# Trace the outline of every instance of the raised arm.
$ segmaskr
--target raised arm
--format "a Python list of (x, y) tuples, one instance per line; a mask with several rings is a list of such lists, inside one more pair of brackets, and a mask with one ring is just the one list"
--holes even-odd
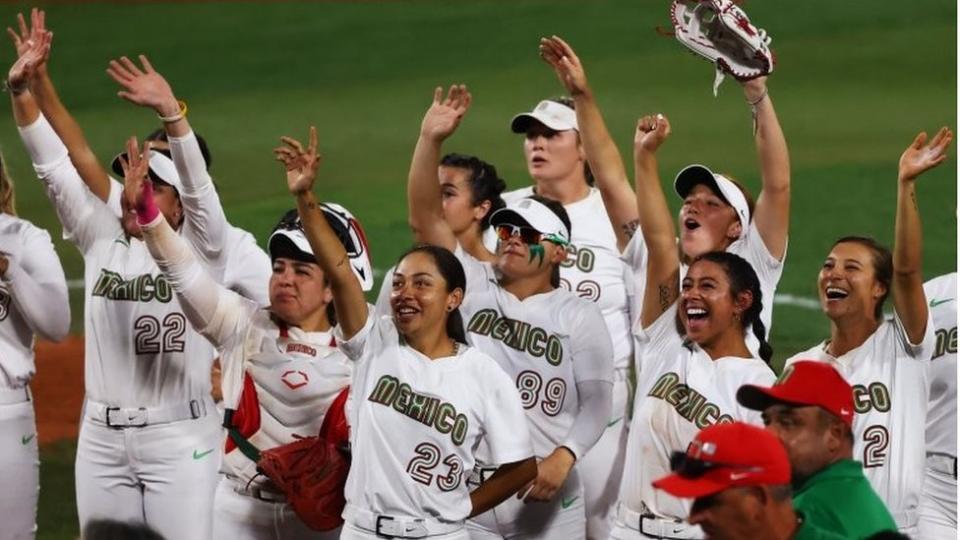
[(752, 106), (755, 125), (755, 145), (761, 172), (762, 188), (755, 206), (753, 219), (757, 229), (767, 249), (773, 257), (782, 261), (785, 254), (789, 229), (790, 199), (790, 165), (787, 145), (766, 84), (767, 77), (761, 77), (743, 83), (745, 99)]
[(669, 122), (665, 115), (643, 116), (638, 122), (634, 143), (634, 153), (636, 180), (636, 197), (641, 231), (648, 250), (645, 290), (641, 313), (641, 328), (647, 328), (674, 303), (679, 295), (679, 254), (676, 239), (676, 230), (661, 184), (656, 156), (657, 150), (669, 135), (671, 130)]
[(608, 131), (589, 84), (581, 62), (570, 45), (557, 36), (540, 39), (540, 55), (554, 70), (561, 83), (574, 100), (580, 136), (587, 160), (601, 194), (607, 213), (616, 235), (619, 250), (623, 251), (636, 231), (638, 224), (638, 212), (635, 200), (620, 153)]
[(288, 189), (295, 197), (306, 237), (324, 274), (330, 285), (334, 300), (338, 323), (343, 336), (348, 340), (363, 328), (368, 319), (368, 306), (361, 286), (350, 267), (347, 253), (328, 223), (319, 204), (312, 191), (317, 171), (321, 158), (317, 151), (317, 129), (311, 125), (308, 146), (305, 150), (300, 142), (290, 137), (282, 137), (283, 146), (274, 149), (277, 160), (285, 165)]
[(136, 139), (132, 137), (127, 142), (127, 155), (130, 159), (129, 163), (121, 158), (125, 176), (124, 196), (136, 212), (144, 240), (150, 253), (162, 272), (169, 280), (192, 327), (209, 339), (216, 347), (221, 348), (232, 339), (242, 338), (242, 329), (257, 308), (256, 304), (227, 289), (215, 281), (204, 269), (185, 239), (175, 232), (160, 212), (154, 199), (152, 183), (147, 180), (148, 162), (142, 157), (149, 152), (149, 144), (145, 145), (142, 152), (138, 148)]
[[(110, 177), (90, 147), (79, 125), (60, 100), (47, 69), (50, 47), (40, 59), (29, 81), (29, 87), (41, 111), (67, 149), (71, 162), (84, 183), (96, 197), (107, 202), (110, 191)], [(23, 54), (27, 42), (40, 36), (45, 36), (52, 41), (52, 33), (45, 28), (45, 12), (34, 7), (31, 11), (31, 25), (28, 31), (23, 15), (18, 13), (19, 34), (9, 27), (7, 30), (19, 55)]]
[(181, 196), (188, 239), (201, 256), (209, 262), (220, 262), (226, 235), (226, 217), (206, 166), (197, 140), (186, 118), (186, 105), (177, 99), (165, 78), (155, 70), (146, 56), (139, 55), (140, 67), (126, 57), (110, 61), (107, 72), (122, 88), (118, 95), (129, 102), (153, 109), (164, 124), (170, 146), (170, 151), (182, 184)]
[(892, 288), (895, 310), (903, 325), (910, 343), (920, 343), (923, 338), (928, 320), (928, 308), (923, 287), (922, 264), (922, 227), (916, 198), (915, 181), (921, 174), (943, 162), (947, 157), (947, 150), (953, 139), (953, 132), (944, 126), (929, 143), (926, 132), (921, 132), (901, 156), (899, 166), (897, 201), (893, 258), (893, 275)]
[(444, 99), (442, 88), (437, 87), (434, 92), (433, 102), (423, 118), (419, 137), (414, 151), (409, 173), (407, 190), (408, 204), (408, 219), (416, 241), (440, 246), (452, 251), (456, 248), (457, 243), (456, 236), (444, 219), (438, 173), (442, 144), (456, 129), (470, 105), (472, 98), (466, 87), (462, 85), (452, 85)]

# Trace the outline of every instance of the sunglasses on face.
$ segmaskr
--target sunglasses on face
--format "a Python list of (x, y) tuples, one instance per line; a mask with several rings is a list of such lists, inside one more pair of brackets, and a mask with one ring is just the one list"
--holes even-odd
[(535, 229), (530, 227), (507, 224), (502, 224), (495, 227), (498, 238), (504, 242), (515, 236), (519, 238), (524, 244), (533, 245), (539, 244), (544, 239), (544, 235)]

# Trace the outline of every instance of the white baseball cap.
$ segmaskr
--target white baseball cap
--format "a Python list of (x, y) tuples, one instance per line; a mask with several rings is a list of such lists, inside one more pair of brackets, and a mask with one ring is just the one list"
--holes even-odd
[(523, 198), (500, 209), (493, 213), (490, 218), (490, 225), (495, 227), (501, 224), (510, 224), (531, 227), (544, 235), (552, 237), (551, 239), (564, 245), (569, 244), (571, 232), (558, 215), (545, 205), (531, 198)]
[[(170, 185), (176, 189), (179, 195), (182, 191), (182, 183), (174, 163), (170, 157), (156, 150), (151, 150), (149, 157), (149, 172), (151, 179), (158, 179)], [(124, 175), (123, 169), (120, 160), (121, 156), (126, 157), (126, 152), (116, 155), (111, 165), (113, 172), (123, 179)]]
[(734, 182), (722, 175), (713, 173), (708, 167), (698, 164), (694, 164), (686, 167), (678, 173), (675, 179), (675, 191), (684, 199), (695, 186), (701, 184), (705, 185), (717, 194), (729, 205), (734, 209), (741, 224), (741, 236), (746, 233), (751, 217), (748, 203), (744, 194)]
[[(365, 235), (359, 223), (347, 209), (335, 203), (320, 203), (324, 216), (343, 246), (347, 253), (351, 268), (365, 292), (373, 289), (374, 279), (369, 249)], [(316, 263), (314, 253), (304, 233), (298, 212), (294, 209), (286, 213), (275, 228), (268, 240), (268, 251), (272, 259), (282, 256), (306, 262)]]
[(511, 128), (514, 133), (524, 133), (528, 130), (531, 120), (535, 120), (555, 131), (579, 130), (575, 110), (568, 106), (552, 100), (542, 100), (530, 113), (520, 113), (513, 117), (511, 124)]

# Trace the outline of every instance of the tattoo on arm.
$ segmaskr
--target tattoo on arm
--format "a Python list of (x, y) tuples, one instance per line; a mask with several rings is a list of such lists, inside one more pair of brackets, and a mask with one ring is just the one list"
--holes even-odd
[(915, 191), (912, 191), (910, 197), (911, 195), (911, 199), (914, 209), (919, 212), (918, 204), (916, 199), (916, 195)]
[(659, 302), (661, 309), (665, 311), (673, 302), (672, 294), (672, 287), (668, 285), (658, 285), (658, 292)]
[(639, 220), (634, 220), (629, 222), (622, 225), (621, 228), (624, 235), (629, 239), (633, 237), (639, 228), (640, 223)]

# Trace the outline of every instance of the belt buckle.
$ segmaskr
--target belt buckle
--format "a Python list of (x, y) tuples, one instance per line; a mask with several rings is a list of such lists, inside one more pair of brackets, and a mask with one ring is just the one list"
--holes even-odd
[(121, 424), (113, 424), (110, 419), (111, 412), (118, 413), (121, 411), (121, 407), (107, 407), (105, 417), (106, 415), (106, 425), (109, 427), (123, 428), (121, 427), (143, 427), (147, 426), (147, 409), (144, 407), (140, 407), (136, 409), (127, 409), (128, 413), (127, 414), (126, 422)]
[(393, 538), (393, 535), (387, 534), (382, 531), (382, 522), (385, 520), (390, 521), (394, 521), (394, 517), (383, 515), (377, 515), (375, 522), (375, 528), (374, 532), (379, 536), (385, 536), (389, 538)]
[[(667, 520), (659, 518), (652, 514), (645, 513), (640, 515), (638, 530), (643, 534), (650, 536), (654, 536), (658, 538), (679, 538), (677, 535), (683, 532), (685, 528), (681, 522), (675, 522), (668, 534), (665, 529)], [(651, 522), (651, 527), (656, 530), (648, 534), (644, 529), (644, 518)], [(681, 527), (680, 530), (676, 530), (678, 525)]]
[(387, 525), (392, 530), (388, 532), (383, 532), (384, 521), (392, 522), (396, 521), (394, 517), (385, 515), (377, 515), (375, 522), (375, 534), (389, 538), (424, 538), (429, 536), (429, 532), (425, 524), (423, 519), (416, 519), (411, 523), (402, 523), (398, 532), (397, 528), (398, 524)]

